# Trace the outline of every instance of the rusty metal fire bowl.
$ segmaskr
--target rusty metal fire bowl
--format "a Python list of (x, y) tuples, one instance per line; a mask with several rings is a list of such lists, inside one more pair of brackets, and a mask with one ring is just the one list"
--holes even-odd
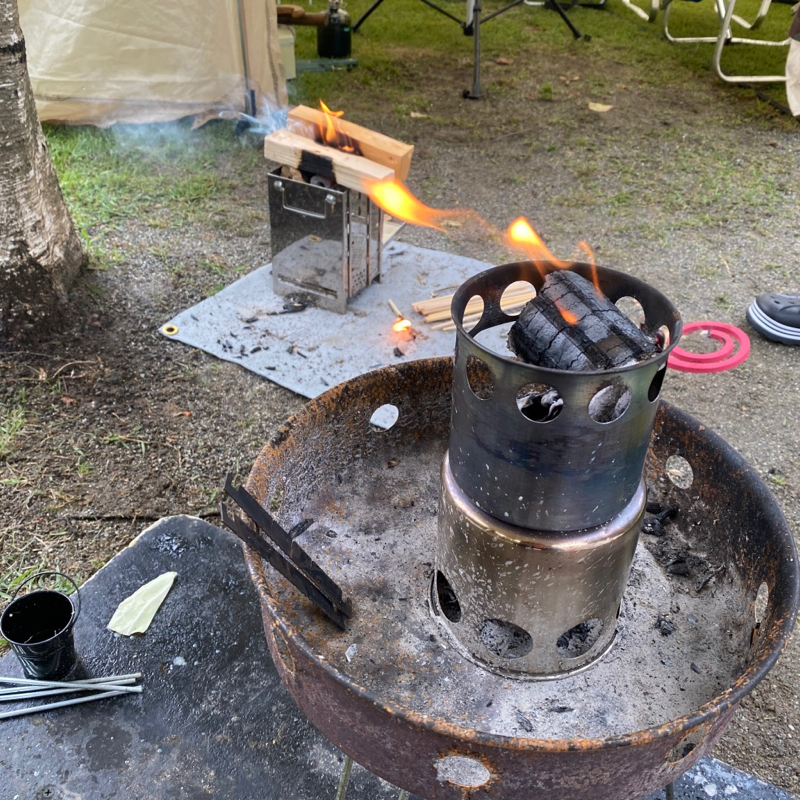
[[(712, 749), (743, 697), (765, 676), (785, 646), (797, 612), (799, 584), (796, 546), (786, 521), (761, 479), (725, 442), (682, 411), (661, 402), (643, 471), (650, 503), (679, 510), (640, 535), (620, 611), (613, 648), (585, 670), (547, 681), (522, 680), (493, 672), (463, 656), (434, 596), (441, 467), (450, 436), (452, 360), (432, 359), (380, 370), (344, 383), (304, 406), (260, 453), (245, 486), (287, 530), (307, 518), (315, 521), (297, 540), (354, 603), (348, 632), (339, 631), (305, 597), (249, 549), (244, 554), (260, 599), (268, 644), (284, 685), (313, 724), (352, 759), (393, 784), (430, 800), (635, 800), (671, 782)], [(370, 424), (372, 413), (388, 403), (398, 410), (397, 422), (387, 431)]]

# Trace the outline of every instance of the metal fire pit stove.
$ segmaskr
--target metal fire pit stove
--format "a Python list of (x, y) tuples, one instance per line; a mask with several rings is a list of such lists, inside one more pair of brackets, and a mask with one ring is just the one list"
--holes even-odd
[(380, 278), (384, 214), (366, 194), (342, 187), (333, 187), (330, 181), (314, 176), (315, 184), (283, 177), (278, 169), (267, 176), (270, 214), (273, 290), (278, 296), (303, 294), (312, 298), (318, 307), (344, 314), (349, 299)]
[[(761, 479), (724, 442), (688, 416), (658, 400), (667, 350), (648, 362), (601, 375), (540, 370), (492, 352), (481, 342), (509, 320), (499, 304), (505, 286), (520, 278), (542, 284), (527, 264), (515, 264), (489, 271), (469, 281), (455, 299), (457, 321), (471, 295), (480, 293), (486, 310), (474, 330), (458, 329), (456, 359), (431, 359), (380, 370), (344, 383), (307, 404), (260, 453), (245, 487), (286, 531), (300, 531), (293, 540), (353, 604), (346, 630), (340, 630), (303, 594), (248, 548), (245, 556), (260, 598), (267, 640), (282, 681), (306, 715), (339, 748), (377, 775), (428, 800), (633, 800), (668, 784), (711, 750), (743, 697), (766, 675), (785, 645), (799, 604), (797, 554), (791, 531)], [(669, 301), (636, 280), (600, 269), (601, 288), (613, 300), (632, 295), (641, 303), (649, 329), (663, 328), (673, 344), (681, 325)], [(602, 391), (614, 393), (624, 413), (606, 423), (592, 419), (592, 398)], [(398, 421), (386, 431), (369, 423), (374, 411), (387, 405), (395, 407)], [(637, 544), (646, 491), (651, 514)]]

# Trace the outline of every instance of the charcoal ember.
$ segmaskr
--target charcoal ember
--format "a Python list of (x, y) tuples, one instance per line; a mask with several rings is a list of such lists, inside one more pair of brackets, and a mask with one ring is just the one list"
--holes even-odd
[(647, 336), (607, 298), (596, 290), (592, 283), (571, 270), (559, 270), (548, 275), (536, 297), (527, 303), (509, 332), (508, 345), (519, 358), (528, 363), (543, 367), (575, 371), (584, 371), (615, 368), (642, 361), (660, 352), (655, 339)]

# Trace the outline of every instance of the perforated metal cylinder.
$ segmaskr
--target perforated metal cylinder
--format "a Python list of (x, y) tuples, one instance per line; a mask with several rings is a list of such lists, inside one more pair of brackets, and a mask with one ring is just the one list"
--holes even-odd
[[(485, 330), (515, 320), (500, 308), (501, 294), (513, 281), (527, 280), (538, 292), (551, 265), (527, 262), (504, 265), (485, 271), (465, 282), (454, 295), (453, 314), (457, 329), (449, 460), (456, 483), (477, 507), (502, 521), (533, 529), (559, 531), (590, 527), (606, 522), (627, 506), (638, 488), (669, 352), (680, 336), (681, 324), (677, 310), (667, 298), (640, 280), (609, 269), (595, 268), (601, 290), (613, 302), (630, 296), (642, 306), (647, 332), (668, 331), (669, 344), (660, 354), (641, 363), (607, 371), (575, 372), (537, 367), (492, 351), (474, 338)], [(556, 417), (535, 422), (518, 406), (527, 386), (554, 388), (563, 403)], [(591, 404), (600, 392), (629, 393), (627, 409), (615, 420), (601, 423), (591, 416)], [(469, 300), (476, 295), (484, 300), (482, 319), (468, 332), (460, 323)], [(592, 272), (590, 265), (576, 264), (572, 269), (590, 279)]]
[[(604, 654), (613, 642), (620, 603), (626, 586), (646, 502), (642, 472), (669, 352), (680, 337), (681, 323), (677, 310), (664, 296), (640, 280), (612, 270), (577, 264), (571, 268), (588, 278), (595, 277), (602, 292), (614, 303), (628, 296), (638, 302), (644, 315), (643, 329), (666, 343), (659, 354), (645, 361), (606, 371), (572, 372), (533, 366), (497, 352), (475, 337), (515, 319), (500, 308), (503, 291), (512, 283), (526, 279), (538, 291), (552, 265), (527, 262), (493, 268), (467, 281), (454, 295), (453, 314), (457, 327), (450, 440), (442, 471), (434, 602), (466, 656), (495, 671), (527, 678), (552, 678), (584, 668)], [(485, 305), (479, 322), (467, 332), (462, 322), (468, 302), (477, 295)]]
[(495, 671), (513, 676), (547, 678), (576, 672), (603, 655), (613, 642), (620, 603), (625, 589), (645, 508), (646, 492), (642, 481), (627, 508), (607, 523), (579, 531), (563, 533), (525, 529), (500, 522), (474, 506), (456, 484), (446, 456), (442, 469), (435, 602), (467, 656)]

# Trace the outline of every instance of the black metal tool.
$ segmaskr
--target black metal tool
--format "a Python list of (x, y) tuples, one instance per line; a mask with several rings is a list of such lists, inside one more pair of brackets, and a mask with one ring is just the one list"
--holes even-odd
[[(227, 474), (224, 491), (255, 525), (255, 529), (230, 513), (224, 504), (220, 504), (221, 521), (237, 536), (266, 560), (317, 606), (342, 630), (346, 630), (346, 618), (352, 616), (352, 605), (349, 599), (343, 597), (341, 589), (303, 549), (274, 519), (243, 486), (236, 490), (232, 484), (232, 475)], [(264, 539), (261, 534), (265, 534), (285, 555)]]

